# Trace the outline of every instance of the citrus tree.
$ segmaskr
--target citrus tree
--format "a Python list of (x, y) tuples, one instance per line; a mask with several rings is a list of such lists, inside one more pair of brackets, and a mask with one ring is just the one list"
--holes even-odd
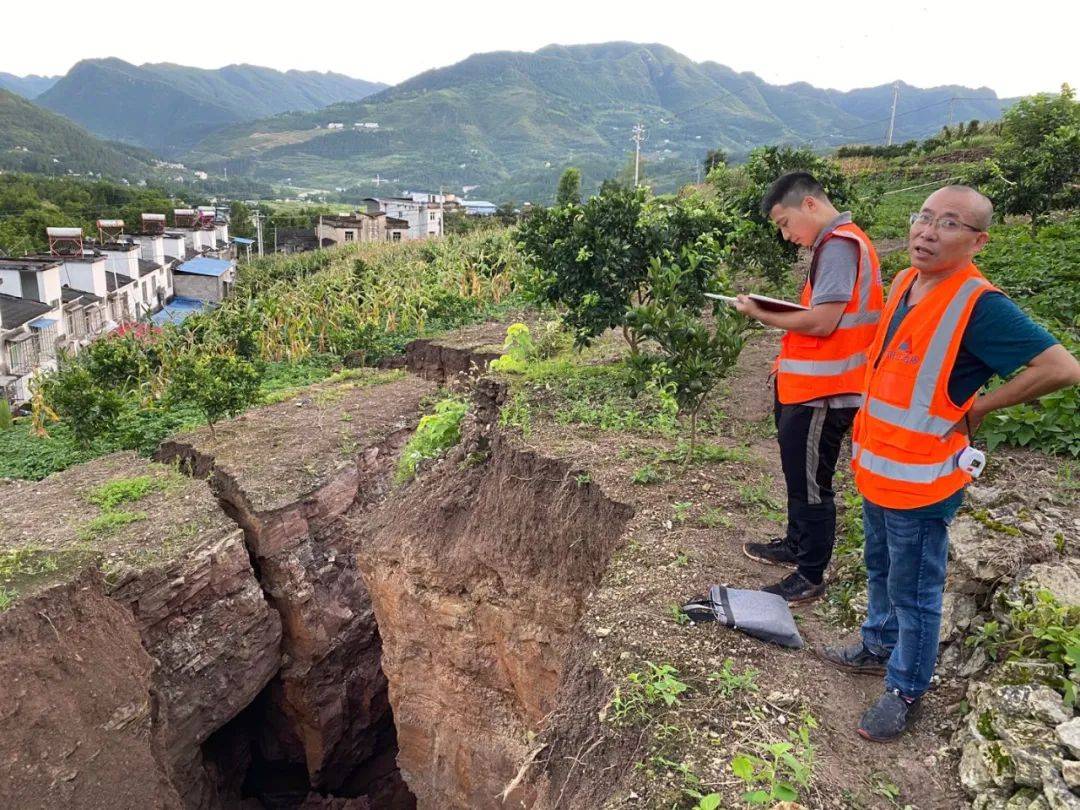
[(1009, 109), (1003, 117), (1000, 140), (991, 159), (969, 179), (979, 184), (992, 200), (1000, 213), (1030, 216), (1032, 234), (1037, 232), (1051, 210), (1080, 205), (1080, 187), (1077, 182), (1080, 177), (1080, 102), (1075, 101), (1075, 93), (1066, 83), (1058, 96), (1042, 94), (1022, 99)]
[[(689, 250), (685, 250), (678, 261), (664, 262), (655, 258), (650, 263), (648, 279), (652, 293), (650, 301), (632, 309), (626, 320), (643, 338), (650, 341), (644, 350), (633, 352), (628, 360), (631, 384), (635, 390), (643, 390), (651, 382), (674, 395), (680, 413), (690, 421), (690, 436), (687, 461), (692, 460), (696, 446), (698, 418), (707, 397), (736, 361), (743, 345), (744, 324), (729, 307), (714, 306), (712, 328), (701, 317), (705, 289), (700, 282), (701, 257)], [(724, 277), (714, 274), (707, 286), (718, 292), (724, 285)]]
[(535, 212), (520, 226), (517, 239), (532, 273), (529, 284), (531, 296), (539, 302), (565, 308), (564, 323), (573, 331), (577, 345), (585, 345), (608, 328), (620, 328), (633, 349), (639, 341), (634, 327), (626, 321), (626, 314), (632, 306), (648, 302), (652, 296), (648, 275), (652, 259), (668, 262), (679, 256), (683, 248), (692, 248), (702, 259), (693, 271), (698, 275), (698, 287), (703, 289), (705, 274), (715, 271), (731, 221), (712, 200), (700, 196), (650, 198), (647, 190), (607, 182), (599, 193), (580, 205), (570, 204)]

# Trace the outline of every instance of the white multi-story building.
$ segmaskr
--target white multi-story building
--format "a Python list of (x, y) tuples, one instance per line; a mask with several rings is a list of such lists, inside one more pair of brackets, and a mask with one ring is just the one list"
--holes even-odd
[(55, 369), (58, 350), (63, 346), (65, 331), (60, 263), (0, 258), (0, 393), (17, 404), (31, 399), (30, 382), (37, 371)]

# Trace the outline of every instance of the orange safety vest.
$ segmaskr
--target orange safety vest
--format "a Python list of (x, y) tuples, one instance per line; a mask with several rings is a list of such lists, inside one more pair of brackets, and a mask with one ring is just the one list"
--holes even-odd
[(968, 320), (980, 295), (995, 289), (973, 264), (949, 277), (925, 297), (903, 320), (887, 347), (883, 345), (888, 328), (898, 307), (917, 277), (917, 270), (909, 268), (896, 277), (870, 354), (871, 364), (866, 375), (863, 404), (854, 421), (852, 467), (857, 488), (866, 499), (884, 508), (911, 509), (933, 504), (952, 495), (970, 481), (972, 477), (957, 467), (957, 455), (969, 445), (968, 437), (952, 429), (964, 418), (976, 396), (957, 406), (949, 397), (948, 383)]
[[(782, 338), (780, 352), (774, 367), (777, 377), (777, 397), (782, 404), (795, 404), (826, 397), (861, 392), (866, 370), (866, 352), (874, 338), (883, 305), (883, 291), (877, 254), (868, 236), (853, 223), (843, 223), (826, 235), (815, 252), (830, 238), (845, 238), (854, 241), (859, 249), (856, 281), (851, 297), (834, 332), (824, 338), (788, 331)], [(812, 282), (815, 266), (813, 262), (803, 289), (800, 304), (809, 307), (813, 299)]]

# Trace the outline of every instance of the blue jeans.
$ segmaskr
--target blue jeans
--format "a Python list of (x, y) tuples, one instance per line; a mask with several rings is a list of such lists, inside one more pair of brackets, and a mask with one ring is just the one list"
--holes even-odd
[(886, 688), (898, 690), (907, 697), (919, 697), (927, 690), (936, 664), (948, 546), (948, 525), (953, 517), (933, 518), (913, 516), (908, 511), (883, 508), (864, 500), (863, 513), (865, 540), (864, 554), (868, 584), (868, 612), (861, 631), (864, 644), (873, 654), (889, 656), (885, 680)]

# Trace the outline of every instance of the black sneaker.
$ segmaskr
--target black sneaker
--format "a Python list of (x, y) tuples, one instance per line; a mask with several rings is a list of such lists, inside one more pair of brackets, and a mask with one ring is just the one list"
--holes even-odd
[(796, 571), (773, 585), (763, 588), (764, 592), (780, 595), (788, 602), (794, 604), (808, 602), (820, 598), (825, 592), (825, 586), (824, 582), (817, 584), (812, 583)]
[(748, 542), (743, 544), (744, 554), (751, 559), (768, 564), (788, 567), (794, 569), (797, 565), (795, 550), (786, 538), (776, 538), (766, 543)]
[(823, 661), (838, 668), (857, 673), (880, 675), (885, 674), (889, 656), (880, 656), (873, 653), (860, 640), (846, 646), (838, 646), (826, 645), (814, 648), (815, 655)]
[(857, 733), (865, 739), (882, 743), (894, 741), (907, 729), (919, 704), (919, 698), (908, 699), (895, 689), (886, 691), (862, 716)]

